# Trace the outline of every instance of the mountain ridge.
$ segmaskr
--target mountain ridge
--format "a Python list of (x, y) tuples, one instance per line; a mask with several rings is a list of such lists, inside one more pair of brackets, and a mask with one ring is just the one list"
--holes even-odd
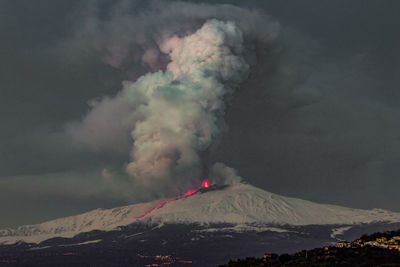
[[(201, 224), (222, 223), (227, 223), (239, 225), (253, 224), (272, 225), (325, 225), (329, 224), (346, 225), (379, 222), (400, 222), (400, 213), (397, 213), (379, 209), (366, 210), (349, 208), (326, 204), (320, 204), (305, 200), (281, 196), (244, 183), (239, 183), (218, 189), (212, 188), (206, 190), (202, 189), (188, 195), (173, 199), (163, 199), (151, 202), (134, 204), (110, 209), (97, 209), (81, 214), (53, 220), (39, 224), (22, 226), (15, 228), (0, 230), (0, 243), (14, 243), (18, 241), (32, 242), (36, 243), (54, 237), (71, 237), (77, 234), (94, 230), (101, 230), (105, 231), (114, 230), (121, 226), (125, 226), (134, 223), (156, 224), (171, 223), (197, 223)], [(246, 227), (238, 227), (242, 230)]]

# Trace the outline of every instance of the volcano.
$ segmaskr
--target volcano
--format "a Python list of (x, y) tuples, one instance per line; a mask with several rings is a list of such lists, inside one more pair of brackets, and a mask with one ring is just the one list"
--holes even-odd
[[(241, 230), (246, 229), (245, 225), (289, 225), (297, 226), (304, 225), (333, 225), (344, 224), (349, 225), (366, 224), (380, 222), (400, 222), (400, 214), (380, 209), (365, 210), (349, 208), (333, 205), (320, 204), (309, 201), (277, 195), (245, 183), (239, 183), (234, 185), (203, 187), (198, 190), (194, 190), (180, 197), (171, 199), (165, 199), (110, 209), (98, 209), (78, 215), (58, 219), (35, 225), (22, 226), (17, 228), (0, 230), (0, 242), (7, 243), (19, 241), (38, 242), (54, 237), (71, 237), (77, 234), (94, 230), (101, 230), (106, 231), (115, 229), (120, 226), (124, 226), (132, 224), (161, 224), (172, 223), (185, 224), (196, 223), (202, 225), (217, 223), (224, 223), (242, 225)], [(254, 226), (248, 228), (254, 230)]]
[[(330, 244), (339, 240), (353, 238), (365, 233), (400, 228), (400, 213), (378, 209), (366, 210), (349, 208), (333, 205), (320, 204), (304, 200), (277, 195), (245, 183), (238, 183), (231, 185), (207, 185), (182, 196), (110, 209), (98, 209), (78, 215), (58, 219), (38, 224), (0, 230), (0, 253), (1, 248), (26, 244), (29, 251), (48, 249), (69, 249), (79, 246), (78, 251), (96, 246), (111, 248), (119, 244), (136, 249), (136, 253), (148, 254), (186, 252), (185, 256), (200, 264), (201, 256), (192, 253), (200, 250), (199, 246), (211, 246), (211, 244), (230, 247), (227, 253), (214, 252), (212, 264), (221, 263), (230, 258), (257, 256), (267, 251), (280, 252), (290, 252)], [(183, 248), (193, 247), (189, 252)], [(146, 244), (150, 245), (146, 251)], [(247, 244), (244, 248), (243, 242)]]

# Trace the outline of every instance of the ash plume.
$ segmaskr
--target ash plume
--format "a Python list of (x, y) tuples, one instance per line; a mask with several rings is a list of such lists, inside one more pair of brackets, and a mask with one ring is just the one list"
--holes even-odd
[[(259, 14), (251, 19), (250, 15), (255, 13), (230, 6), (224, 6), (217, 12), (214, 6), (177, 3), (173, 3), (168, 6), (170, 16), (181, 12), (176, 21), (170, 17), (169, 27), (161, 24), (156, 38), (152, 37), (156, 44), (149, 45), (140, 58), (143, 62), (151, 67), (152, 71), (143, 75), (136, 80), (123, 82), (122, 90), (114, 96), (91, 102), (91, 109), (82, 122), (69, 125), (68, 131), (77, 141), (96, 147), (118, 147), (118, 140), (124, 139), (126, 133), (130, 133), (131, 143), (130, 159), (125, 169), (133, 182), (165, 192), (175, 192), (197, 182), (203, 173), (204, 166), (210, 164), (202, 157), (225, 128), (224, 119), (226, 100), (247, 77), (251, 68), (252, 60), (257, 52), (253, 42), (273, 42), (278, 26), (271, 22), (267, 32), (257, 35), (252, 27), (258, 19), (267, 20)], [(134, 41), (124, 43), (129, 47), (115, 50), (116, 54), (107, 56), (107, 62), (117, 67), (121, 65)], [(234, 171), (220, 164), (210, 168), (218, 173), (218, 180), (221, 181), (222, 173), (228, 170), (230, 180)], [(201, 14), (189, 19), (188, 14)], [(192, 13), (197, 7), (199, 12)]]
[(134, 141), (132, 153), (133, 161), (128, 164), (127, 169), (128, 173), (146, 183), (162, 180), (187, 179), (191, 177), (199, 177), (200, 158), (199, 153), (207, 149), (210, 145), (214, 136), (219, 133), (219, 126), (224, 108), (223, 98), (231, 90), (223, 85), (226, 82), (238, 83), (246, 77), (248, 66), (240, 56), (243, 49), (242, 44), (242, 34), (232, 22), (223, 22), (215, 20), (210, 20), (205, 23), (202, 28), (190, 35), (181, 38), (176, 36), (168, 38), (160, 44), (161, 51), (169, 55), (171, 59), (166, 71), (149, 74), (141, 78), (135, 83), (125, 85), (124, 92), (128, 95), (139, 95), (144, 101), (135, 112), (139, 118), (131, 134)]

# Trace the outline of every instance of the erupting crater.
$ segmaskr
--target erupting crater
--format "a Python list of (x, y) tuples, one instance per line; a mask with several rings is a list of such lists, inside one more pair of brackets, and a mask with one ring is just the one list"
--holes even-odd
[(209, 180), (207, 179), (201, 183), (201, 187), (195, 190), (190, 190), (183, 194), (173, 198), (168, 199), (163, 202), (160, 203), (154, 207), (151, 208), (142, 213), (140, 216), (133, 218), (134, 221), (144, 217), (149, 214), (153, 211), (157, 209), (163, 208), (165, 205), (173, 201), (174, 201), (190, 196), (200, 191), (203, 192), (207, 191), (207, 189), (211, 189)]

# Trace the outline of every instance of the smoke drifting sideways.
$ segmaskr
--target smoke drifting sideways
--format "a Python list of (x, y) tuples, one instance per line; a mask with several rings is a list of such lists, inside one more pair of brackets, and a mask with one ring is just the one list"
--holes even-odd
[[(174, 23), (172, 29), (165, 30), (158, 38), (157, 47), (152, 46), (145, 50), (141, 60), (152, 66), (162, 66), (162, 59), (168, 57), (166, 68), (145, 74), (134, 81), (124, 81), (122, 90), (114, 96), (91, 102), (91, 109), (81, 122), (70, 124), (67, 129), (70, 135), (79, 142), (94, 147), (113, 147), (113, 140), (115, 133), (120, 136), (130, 132), (131, 142), (130, 161), (126, 163), (125, 169), (132, 186), (142, 186), (162, 194), (174, 194), (198, 184), (204, 175), (210, 175), (211, 181), (219, 183), (231, 183), (240, 180), (234, 170), (219, 163), (212, 166), (204, 156), (226, 127), (223, 119), (226, 106), (226, 100), (248, 76), (257, 53), (254, 42), (271, 43), (277, 35), (278, 25), (259, 15), (269, 32), (257, 35), (245, 20), (225, 17), (228, 9), (235, 10), (234, 14), (240, 18), (238, 8), (221, 5), (223, 16), (211, 12), (215, 7), (199, 5), (204, 16), (202, 25), (187, 30), (187, 24), (182, 23), (184, 31)], [(185, 7), (182, 12), (195, 9), (196, 5), (179, 3), (180, 8)], [(250, 11), (244, 10), (243, 17), (249, 17)], [(108, 180), (112, 179), (110, 172), (105, 171)], [(210, 18), (205, 10), (209, 10), (214, 18)], [(112, 57), (108, 57), (109, 62), (116, 62)], [(118, 63), (122, 59), (118, 53)], [(189, 24), (197, 26), (198, 22)]]

